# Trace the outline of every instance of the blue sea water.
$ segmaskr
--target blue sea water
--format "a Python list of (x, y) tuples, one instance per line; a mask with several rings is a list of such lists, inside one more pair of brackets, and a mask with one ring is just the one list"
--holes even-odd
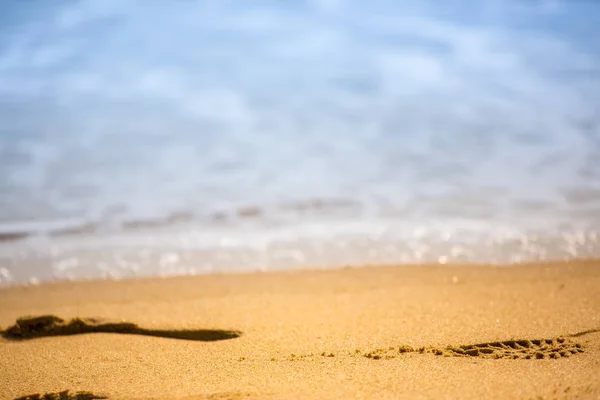
[(0, 4), (0, 285), (51, 280), (184, 274), (374, 263), (455, 262), (503, 263), (600, 255), (600, 2), (515, 0), (387, 1), (320, 0), (289, 2), (83, 0), (50, 2), (32, 1)]

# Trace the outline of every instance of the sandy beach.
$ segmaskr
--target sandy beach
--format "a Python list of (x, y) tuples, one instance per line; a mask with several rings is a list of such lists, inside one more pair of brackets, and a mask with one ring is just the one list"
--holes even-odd
[[(500, 267), (480, 266), (371, 266), (333, 270), (211, 275), (175, 278), (56, 283), (0, 289), (0, 372), (0, 398), (8, 400), (35, 394), (84, 391), (111, 399), (341, 399), (345, 398), (576, 399), (600, 398), (600, 261), (588, 260)], [(55, 316), (36, 320), (18, 318), (43, 315)]]

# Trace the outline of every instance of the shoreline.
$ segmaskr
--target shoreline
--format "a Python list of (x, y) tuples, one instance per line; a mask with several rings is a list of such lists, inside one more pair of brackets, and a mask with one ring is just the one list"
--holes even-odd
[(220, 271), (275, 271), (283, 269), (306, 269), (315, 266), (422, 264), (438, 263), (442, 264), (491, 263), (498, 265), (533, 262), (540, 260), (566, 260), (586, 258), (600, 258), (600, 237), (596, 231), (572, 231), (541, 233), (501, 229), (493, 232), (479, 229), (476, 225), (449, 231), (442, 225), (416, 224), (376, 218), (367, 220), (334, 220), (304, 221), (300, 224), (264, 226), (215, 227), (205, 230), (200, 227), (169, 229), (142, 229), (120, 234), (108, 232), (90, 235), (85, 234), (66, 237), (42, 236), (15, 242), (0, 242), (0, 287), (29, 282), (37, 283), (58, 280), (71, 280), (205, 274)]
[[(29, 394), (87, 391), (113, 399), (338, 398), (592, 398), (600, 396), (600, 322), (600, 259), (493, 265), (470, 264), (375, 266), (265, 272), (238, 272), (162, 278), (137, 278), (17, 285), (0, 288), (0, 328), (5, 330), (27, 315), (51, 315), (63, 320), (32, 340), (0, 340), (0, 382), (0, 399), (13, 399)], [(203, 341), (189, 332), (240, 332), (223, 340)]]
[(129, 283), (144, 281), (180, 279), (191, 279), (215, 276), (227, 276), (238, 277), (258, 275), (308, 273), (317, 273), (321, 272), (363, 269), (408, 268), (513, 268), (564, 266), (571, 263), (580, 264), (600, 264), (600, 257), (571, 257), (573, 258), (538, 260), (529, 260), (513, 262), (503, 262), (453, 261), (435, 262), (431, 261), (398, 263), (400, 262), (322, 265), (314, 264), (273, 269), (235, 269), (219, 271), (209, 271), (197, 270), (193, 273), (154, 275), (132, 275), (118, 276), (108, 275), (104, 277), (62, 278), (55, 278), (40, 281), (36, 278), (28, 281), (23, 281), (0, 283), (0, 292), (16, 288), (43, 287), (54, 285), (69, 284), (75, 285), (105, 282), (118, 282)]

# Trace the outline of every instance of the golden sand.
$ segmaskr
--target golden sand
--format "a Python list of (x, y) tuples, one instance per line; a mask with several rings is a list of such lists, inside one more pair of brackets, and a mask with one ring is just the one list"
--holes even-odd
[(488, 398), (527, 399), (600, 398), (600, 261), (584, 261), (501, 267), (473, 266), (411, 266), (350, 268), (338, 270), (261, 273), (117, 281), (69, 282), (0, 289), (0, 399), (13, 399), (34, 394), (59, 399), (231, 399), (262, 398), (276, 399), (431, 398), (483, 399)]

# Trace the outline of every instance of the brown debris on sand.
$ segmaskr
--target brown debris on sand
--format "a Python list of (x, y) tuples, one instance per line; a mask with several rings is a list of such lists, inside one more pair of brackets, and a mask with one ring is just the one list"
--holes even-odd
[(83, 391), (79, 391), (71, 394), (68, 390), (62, 392), (39, 394), (39, 393), (27, 395), (19, 397), (14, 400), (88, 400), (107, 399), (107, 397), (98, 395), (89, 392)]
[(141, 328), (134, 323), (124, 322), (111, 322), (95, 318), (74, 318), (68, 322), (54, 315), (39, 315), (19, 318), (14, 325), (0, 332), (5, 339), (12, 340), (22, 340), (52, 336), (63, 336), (92, 333), (112, 333), (142, 335), (167, 338), (203, 341), (213, 341), (237, 338), (242, 334), (238, 331), (211, 329), (189, 330), (169, 330), (147, 329)]
[(5, 330), (2, 334), (5, 338), (15, 340), (49, 336), (54, 336), (71, 335), (96, 332), (133, 333), (138, 329), (136, 325), (132, 323), (116, 322), (110, 323), (102, 322), (102, 320), (91, 318), (82, 319), (78, 318), (73, 319), (67, 323), (63, 319), (53, 315), (42, 315), (40, 316), (30, 316), (17, 319), (16, 324)]

